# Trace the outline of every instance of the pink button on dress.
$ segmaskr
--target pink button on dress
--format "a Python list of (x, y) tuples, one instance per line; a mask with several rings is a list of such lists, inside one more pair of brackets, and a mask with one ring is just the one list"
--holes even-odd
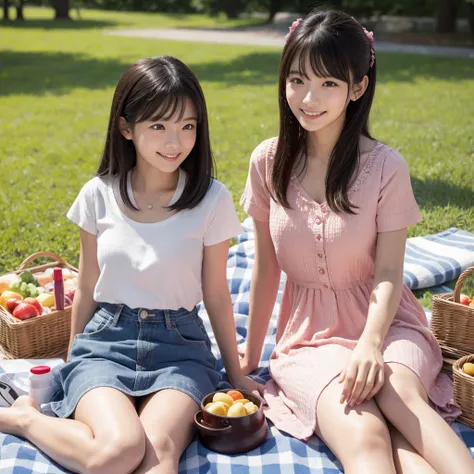
[[(248, 215), (259, 221), (268, 221), (279, 265), (287, 276), (279, 317), (275, 348), (270, 360), (271, 379), (265, 386), (266, 414), (278, 428), (300, 439), (310, 438), (316, 427), (316, 406), (322, 391), (348, 364), (351, 354), (365, 326), (374, 276), (377, 233), (401, 229), (422, 220), (412, 191), (407, 163), (397, 152), (382, 143), (376, 144), (349, 189), (349, 199), (360, 208), (355, 215), (333, 213), (326, 203), (319, 204), (309, 197), (295, 176), (291, 179), (287, 195), (291, 209), (286, 209), (271, 199), (271, 170), (277, 139), (273, 137), (259, 145), (252, 154), (248, 179), (241, 203)], [(396, 362), (409, 367), (420, 379), (428, 394), (433, 407), (449, 422), (461, 413), (454, 404), (452, 383), (447, 375), (440, 373), (442, 359), (440, 347), (429, 329), (424, 311), (408, 287), (404, 286), (399, 307), (384, 343), (383, 354), (385, 362)]]

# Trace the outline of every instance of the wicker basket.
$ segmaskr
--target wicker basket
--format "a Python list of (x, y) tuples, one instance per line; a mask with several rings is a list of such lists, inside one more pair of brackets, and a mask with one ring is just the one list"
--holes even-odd
[(474, 359), (474, 355), (468, 355), (457, 360), (453, 366), (453, 371), (454, 393), (456, 403), (462, 411), (462, 415), (457, 419), (474, 429), (474, 376), (464, 373), (462, 369), (466, 362), (472, 362)]
[(463, 284), (466, 278), (474, 272), (474, 267), (469, 267), (459, 277), (455, 287), (454, 293), (433, 294), (433, 304), (431, 328), (442, 349), (444, 354), (457, 359), (474, 353), (474, 307), (464, 305), (460, 303), (460, 296)]
[[(71, 307), (55, 311), (48, 314), (21, 321), (15, 318), (0, 305), (0, 355), (8, 359), (51, 358), (64, 355), (67, 351), (70, 337), (71, 319)], [(26, 259), (14, 273), (18, 274), (28, 268), (33, 274), (42, 272), (49, 268), (55, 267), (68, 268), (76, 272), (76, 268), (70, 265), (57, 255), (47, 252), (40, 252), (32, 255)], [(47, 257), (53, 259), (52, 263), (30, 268), (31, 262), (40, 257)]]

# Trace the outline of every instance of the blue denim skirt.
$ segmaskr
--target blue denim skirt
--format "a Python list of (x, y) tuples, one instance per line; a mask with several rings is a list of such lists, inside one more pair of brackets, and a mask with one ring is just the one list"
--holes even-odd
[(211, 342), (195, 307), (191, 312), (185, 309), (167, 310), (132, 309), (123, 305), (101, 303), (82, 333), (76, 335), (71, 350), (69, 361), (55, 372), (55, 382), (59, 389), (56, 393), (51, 404), (51, 408), (57, 416), (65, 418), (72, 414), (82, 396), (90, 390), (100, 387), (111, 387), (133, 397), (140, 397), (166, 389), (172, 389), (187, 393), (198, 405), (205, 395), (215, 390), (221, 380), (221, 375), (217, 369), (217, 361), (211, 351)]

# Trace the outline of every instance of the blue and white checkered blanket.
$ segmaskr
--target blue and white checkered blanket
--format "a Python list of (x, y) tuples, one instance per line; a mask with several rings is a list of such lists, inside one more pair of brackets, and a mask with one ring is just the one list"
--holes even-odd
[[(339, 474), (341, 466), (327, 447), (315, 436), (307, 442), (297, 440), (280, 432), (270, 422), (270, 430), (268, 438), (262, 446), (247, 454), (230, 456), (217, 454), (208, 450), (195, 440), (183, 455), (180, 465), (180, 474), (248, 474), (300, 474), (316, 472), (320, 474)], [(458, 277), (462, 270), (474, 264), (474, 235), (456, 228), (452, 228), (444, 232), (430, 236), (409, 239), (406, 252), (404, 274), (406, 284), (413, 289), (430, 287), (444, 283)], [(228, 264), (228, 278), (234, 307), (238, 344), (245, 343), (247, 331), (247, 319), (249, 308), (250, 279), (254, 260), (254, 239), (250, 220), (246, 220), (244, 224), (245, 232), (238, 238), (238, 242), (230, 250)], [(0, 474), (57, 474), (67, 472), (49, 459), (30, 444), (16, 437), (0, 434)], [(278, 311), (282, 293), (284, 279), (283, 275), (279, 293), (265, 341), (260, 368), (254, 375), (262, 381), (268, 379), (268, 361), (274, 346)], [(459, 423), (454, 423), (453, 428), (470, 449), (474, 458), (474, 431)], [(205, 310), (201, 308), (201, 315), (211, 336), (215, 353), (218, 357), (217, 347), (211, 333), (210, 326)]]

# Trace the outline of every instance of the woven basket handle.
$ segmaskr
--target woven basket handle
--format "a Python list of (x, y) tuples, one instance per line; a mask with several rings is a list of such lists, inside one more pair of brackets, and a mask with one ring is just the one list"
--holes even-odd
[(34, 261), (36, 259), (42, 257), (48, 257), (55, 261), (56, 261), (66, 266), (69, 266), (61, 257), (53, 253), (44, 251), (46, 252), (38, 252), (27, 257), (21, 264), (18, 269), (18, 271), (23, 270), (29, 267), (30, 263)]
[(473, 267), (469, 267), (465, 270), (463, 271), (459, 277), (455, 286), (454, 295), (454, 302), (459, 303), (460, 301), (460, 296), (463, 285), (466, 278), (470, 275), (474, 273), (474, 265)]

